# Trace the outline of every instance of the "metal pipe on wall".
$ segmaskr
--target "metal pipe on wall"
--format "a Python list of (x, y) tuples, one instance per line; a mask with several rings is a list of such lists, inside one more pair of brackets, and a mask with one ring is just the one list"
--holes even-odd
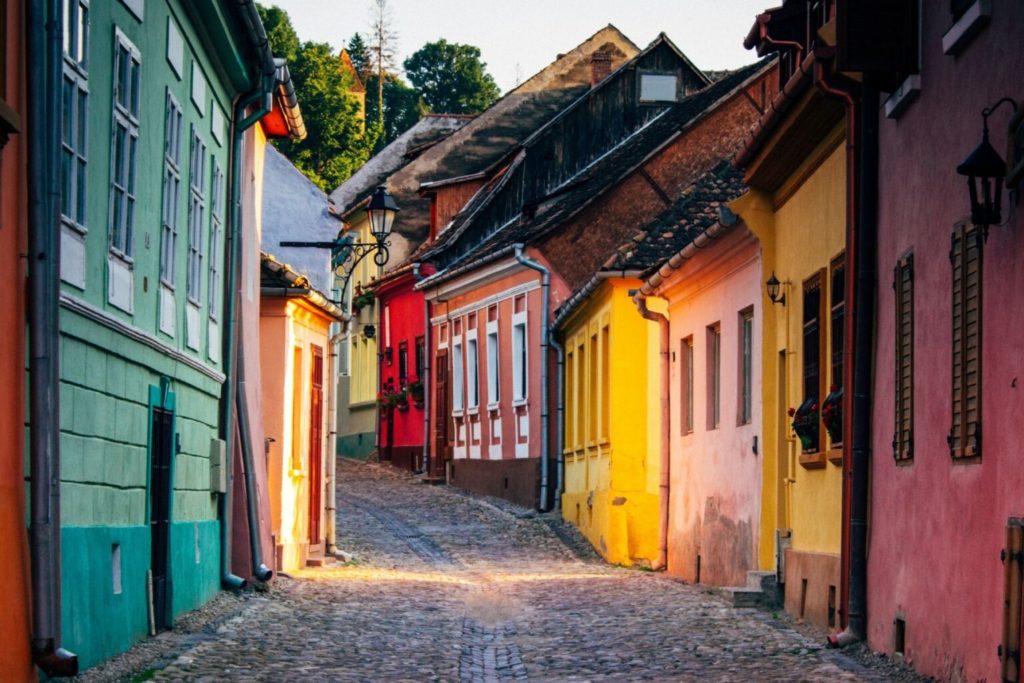
[(564, 382), (565, 350), (563, 345), (559, 342), (553, 329), (550, 334), (550, 345), (555, 349), (557, 358), (556, 363), (557, 372), (556, 383), (556, 438), (555, 442), (556, 466), (555, 500), (554, 509), (561, 511), (561, 501), (564, 490), (564, 479), (565, 465), (564, 461), (565, 417), (565, 394)]
[(29, 127), (28, 147), (29, 191), (28, 267), (29, 401), (30, 499), (31, 503), (30, 548), (32, 571), (32, 652), (35, 663), (49, 676), (71, 676), (78, 673), (78, 656), (61, 648), (60, 471), (60, 428), (59, 303), (60, 192), (57, 171), (60, 167), (60, 96), (62, 40), (61, 4), (60, 0), (30, 0), (26, 6), (28, 120), (40, 123)]
[[(429, 458), (430, 444), (431, 410), (431, 393), (430, 389), (431, 367), (431, 340), (430, 303), (424, 295), (424, 344), (423, 377), (417, 377), (423, 388), (424, 399), (423, 404), (424, 417), (423, 422), (423, 445), (420, 469), (426, 476), (430, 476)], [(426, 278), (421, 273), (421, 263), (413, 263), (413, 274), (417, 283)]]

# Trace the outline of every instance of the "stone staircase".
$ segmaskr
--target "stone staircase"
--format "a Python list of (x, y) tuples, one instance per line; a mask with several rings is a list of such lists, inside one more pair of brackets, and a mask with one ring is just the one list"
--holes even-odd
[(748, 571), (747, 576), (747, 581), (745, 586), (717, 588), (715, 592), (731, 606), (737, 608), (760, 608), (773, 609), (779, 607), (782, 603), (782, 595), (774, 572)]

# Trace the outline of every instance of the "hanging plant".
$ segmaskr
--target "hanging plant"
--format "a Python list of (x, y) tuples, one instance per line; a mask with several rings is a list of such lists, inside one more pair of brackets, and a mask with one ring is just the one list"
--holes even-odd
[(843, 393), (843, 389), (832, 385), (830, 388), (830, 392), (823, 403), (821, 409), (821, 417), (832, 443), (837, 444), (841, 443), (843, 438), (843, 409), (842, 405)]
[(817, 451), (819, 440), (819, 418), (817, 401), (813, 397), (806, 399), (797, 409), (789, 408), (788, 415), (793, 418), (791, 426), (794, 432), (799, 439), (804, 452)]
[(424, 385), (420, 380), (416, 380), (409, 383), (406, 388), (409, 395), (417, 407), (422, 407), (424, 403)]
[(396, 390), (389, 386), (379, 392), (377, 398), (378, 406), (385, 409), (390, 408), (396, 408), (400, 410), (404, 410), (408, 409), (408, 392), (404, 389)]
[(364, 292), (357, 290), (351, 304), (353, 313), (358, 313), (363, 308), (373, 304), (376, 295), (369, 291)]

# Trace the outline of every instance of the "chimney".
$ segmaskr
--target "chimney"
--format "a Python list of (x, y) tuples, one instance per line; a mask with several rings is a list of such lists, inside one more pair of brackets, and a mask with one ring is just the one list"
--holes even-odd
[(591, 83), (592, 87), (599, 83), (611, 73), (611, 57), (610, 53), (604, 50), (598, 50), (593, 53), (591, 59)]

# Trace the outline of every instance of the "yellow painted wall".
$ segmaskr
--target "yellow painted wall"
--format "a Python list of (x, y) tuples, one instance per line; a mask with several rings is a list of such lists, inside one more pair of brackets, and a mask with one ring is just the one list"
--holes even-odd
[[(381, 329), (377, 304), (375, 300), (371, 305), (363, 307), (357, 315), (353, 315), (354, 322), (352, 327), (350, 372), (351, 378), (349, 401), (350, 405), (362, 404), (376, 400), (378, 389), (378, 337), (366, 338), (363, 333), (366, 324), (372, 324), (378, 333)], [(381, 269), (373, 262), (373, 254), (362, 260), (356, 267), (351, 278), (352, 292), (358, 286), (365, 287), (380, 275)], [(350, 230), (356, 230), (357, 242), (368, 244), (374, 241), (365, 212), (360, 212)]]
[(609, 563), (648, 566), (657, 558), (659, 521), (658, 489), (660, 469), (659, 436), (660, 414), (659, 340), (657, 325), (641, 318), (627, 292), (641, 283), (634, 279), (614, 279), (605, 281), (567, 323), (562, 337), (566, 355), (565, 380), (565, 491), (562, 497), (563, 518), (577, 526)]
[[(799, 464), (800, 445), (792, 431), (786, 409), (798, 406), (803, 400), (802, 338), (803, 282), (830, 263), (845, 247), (846, 165), (845, 141), (841, 126), (830, 135), (773, 197), (753, 189), (730, 205), (762, 242), (765, 274), (773, 272), (784, 285), (786, 305), (773, 304), (762, 291), (765, 314), (763, 332), (763, 391), (764, 441), (761, 537), (769, 542), (760, 543), (759, 560), (762, 570), (775, 569), (775, 535), (776, 529), (791, 529), (791, 547), (801, 551), (836, 554), (840, 553), (842, 510), (842, 467), (829, 463), (822, 469), (807, 469)], [(821, 359), (826, 386), (833, 383), (828, 357)], [(823, 330), (830, 347), (831, 323), (826, 318)], [(821, 294), (828, 298), (831, 284), (826, 279)], [(785, 388), (779, 386), (781, 376), (785, 376)]]

